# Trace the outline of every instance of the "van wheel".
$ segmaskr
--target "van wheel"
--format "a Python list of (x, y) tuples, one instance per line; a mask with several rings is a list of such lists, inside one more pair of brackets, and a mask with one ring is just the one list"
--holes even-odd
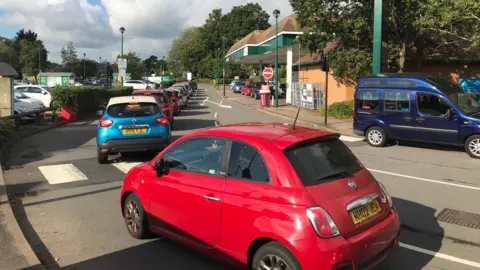
[(282, 269), (297, 270), (301, 270), (301, 266), (293, 254), (284, 246), (280, 243), (275, 241), (266, 244), (259, 249), (255, 254), (252, 263), (252, 269), (260, 269), (264, 270), (271, 269)]
[(471, 156), (469, 157), (480, 159), (480, 135), (473, 135), (468, 138), (467, 139), (465, 143), (465, 151)]
[(387, 139), (385, 132), (381, 127), (375, 126), (370, 128), (369, 128), (366, 133), (367, 142), (372, 146), (377, 147), (382, 147), (386, 145)]

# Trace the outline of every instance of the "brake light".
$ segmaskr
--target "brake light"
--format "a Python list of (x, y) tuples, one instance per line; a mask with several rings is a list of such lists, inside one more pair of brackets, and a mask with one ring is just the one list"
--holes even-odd
[(312, 226), (319, 237), (325, 238), (329, 238), (334, 237), (340, 235), (340, 232), (337, 226), (329, 214), (321, 207), (316, 206), (314, 207), (306, 208), (306, 212)]
[(100, 123), (99, 123), (101, 127), (109, 127), (113, 125), (113, 120), (104, 118), (102, 118), (101, 120), (100, 118)]
[(168, 119), (162, 116), (157, 118), (156, 117), (155, 122), (162, 125), (167, 124), (168, 124)]

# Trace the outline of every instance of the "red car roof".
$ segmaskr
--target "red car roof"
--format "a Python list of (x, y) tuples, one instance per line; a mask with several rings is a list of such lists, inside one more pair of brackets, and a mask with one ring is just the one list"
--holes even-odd
[(331, 135), (340, 136), (337, 134), (326, 131), (317, 129), (298, 126), (294, 129), (291, 129), (292, 125), (291, 124), (277, 123), (268, 123), (252, 122), (250, 123), (244, 123), (225, 125), (204, 129), (190, 134), (188, 135), (195, 136), (201, 135), (208, 136), (218, 136), (241, 139), (241, 140), (248, 141), (248, 137), (259, 137), (270, 141), (281, 149), (283, 149), (300, 142), (320, 137), (331, 136)]
[(163, 94), (164, 92), (164, 90), (134, 90), (132, 94), (148, 94), (146, 93), (155, 94)]

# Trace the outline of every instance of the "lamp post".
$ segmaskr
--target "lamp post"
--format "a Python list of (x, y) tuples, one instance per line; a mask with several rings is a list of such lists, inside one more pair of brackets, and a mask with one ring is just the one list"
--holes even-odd
[(223, 95), (225, 98), (225, 90), (226, 92), (225, 87), (225, 49), (226, 37), (224, 36), (222, 37), (223, 49)]
[(163, 56), (162, 59), (162, 66), (161, 64), (162, 72), (162, 76), (164, 76), (164, 72), (165, 66), (164, 68), (165, 60), (165, 56)]
[(83, 78), (85, 81), (86, 77), (86, 68), (85, 61), (86, 53), (84, 53), (83, 56), (84, 56), (83, 61), (83, 65), (84, 71)]
[[(120, 27), (119, 30), (121, 34), (121, 57), (123, 60), (123, 35), (125, 31), (125, 28), (124, 27)], [(121, 76), (121, 84), (123, 87), (123, 76)]]
[(381, 72), (382, 48), (382, 18), (383, 0), (374, 0), (374, 14), (373, 37), (373, 49), (372, 70), (372, 74), (378, 74)]
[(278, 18), (280, 14), (280, 11), (277, 9), (276, 8), (273, 12), (276, 22), (276, 37), (275, 35), (276, 43), (276, 48), (275, 67), (275, 105), (274, 103), (275, 108), (278, 108), (278, 83), (279, 85), (278, 76), (278, 32)]

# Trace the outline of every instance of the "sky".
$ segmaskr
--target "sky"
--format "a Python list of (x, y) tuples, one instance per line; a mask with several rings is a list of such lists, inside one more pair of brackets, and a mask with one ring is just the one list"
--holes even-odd
[[(61, 62), (60, 51), (62, 47), (66, 47), (67, 42), (72, 41), (77, 49), (77, 54), (80, 58), (86, 53), (86, 58), (96, 60), (100, 58), (112, 61), (121, 51), (121, 35), (118, 29), (123, 26), (126, 30), (124, 34), (124, 52), (135, 51), (142, 59), (154, 54), (159, 57), (166, 56), (173, 40), (187, 27), (202, 25), (211, 11), (216, 8), (222, 8), (224, 14), (230, 11), (233, 6), (244, 5), (249, 2), (258, 3), (271, 14), (275, 8), (281, 11), (280, 19), (292, 13), (292, 9), (288, 0), (120, 0), (0, 0), (0, 36), (11, 38), (22, 28), (35, 31), (44, 42), (49, 52), (49, 61)], [(274, 23), (275, 18), (271, 15), (270, 22)]]

